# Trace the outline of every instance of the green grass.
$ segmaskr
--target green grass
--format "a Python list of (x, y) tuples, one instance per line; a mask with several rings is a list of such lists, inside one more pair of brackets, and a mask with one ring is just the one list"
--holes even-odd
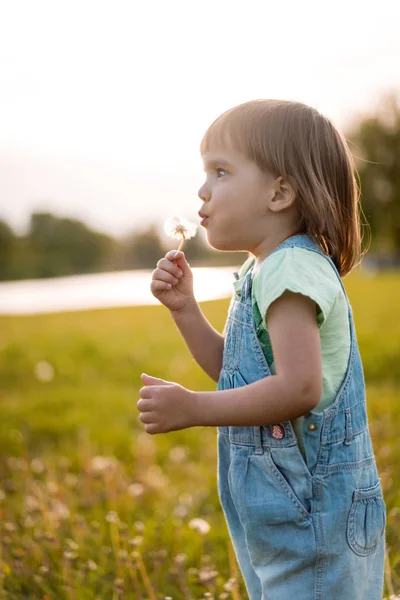
[[(145, 433), (136, 408), (142, 371), (178, 382), (191, 389), (215, 389), (215, 385), (199, 368), (189, 354), (166, 309), (157, 306), (21, 317), (0, 317), (0, 599), (85, 600), (213, 598), (248, 598), (235, 562), (217, 494), (216, 469), (216, 432), (214, 428), (193, 428), (153, 437)], [(353, 274), (345, 280), (354, 314), (367, 384), (368, 410), (374, 446), (388, 510), (388, 554), (386, 596), (400, 591), (400, 475), (398, 443), (400, 420), (400, 320), (396, 314), (400, 305), (400, 276), (385, 273), (376, 278)], [(202, 303), (203, 311), (214, 326), (222, 331), (229, 300)], [(202, 533), (190, 526), (197, 517), (209, 523), (210, 531)]]

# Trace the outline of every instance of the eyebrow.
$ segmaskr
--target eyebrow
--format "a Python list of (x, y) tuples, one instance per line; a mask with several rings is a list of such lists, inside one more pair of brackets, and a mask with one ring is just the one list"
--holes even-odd
[(205, 167), (212, 167), (224, 165), (225, 166), (231, 167), (235, 166), (225, 159), (221, 158), (216, 158), (214, 159), (207, 160), (203, 163)]

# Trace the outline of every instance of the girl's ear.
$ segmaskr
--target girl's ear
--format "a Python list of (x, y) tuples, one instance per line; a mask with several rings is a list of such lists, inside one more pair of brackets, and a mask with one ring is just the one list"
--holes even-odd
[(269, 205), (269, 209), (273, 212), (279, 212), (288, 208), (293, 205), (296, 197), (296, 193), (294, 188), (289, 181), (285, 180), (280, 176), (275, 180), (275, 184), (274, 195), (270, 198)]

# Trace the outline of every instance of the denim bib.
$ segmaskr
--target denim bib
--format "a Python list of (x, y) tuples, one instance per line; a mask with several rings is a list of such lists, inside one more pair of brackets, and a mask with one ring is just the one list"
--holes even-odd
[[(368, 427), (364, 375), (353, 320), (352, 310), (339, 274), (333, 262), (308, 235), (296, 235), (286, 240), (273, 251), (296, 246), (321, 254), (330, 263), (340, 282), (347, 301), (351, 340), (350, 356), (346, 374), (333, 403), (321, 413), (311, 411), (304, 416), (303, 429), (304, 456), (299, 448), (296, 435), (290, 421), (258, 426), (218, 426), (218, 493), (236, 556), (251, 600), (283, 600), (294, 597), (298, 600), (381, 600), (383, 587), (386, 511)], [(241, 387), (271, 375), (256, 333), (252, 304), (252, 269), (247, 273), (240, 298), (235, 295), (228, 313), (222, 368), (217, 388), (221, 390)]]

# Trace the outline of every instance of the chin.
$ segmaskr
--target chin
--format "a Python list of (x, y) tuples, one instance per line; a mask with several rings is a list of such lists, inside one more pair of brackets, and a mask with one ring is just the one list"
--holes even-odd
[(207, 241), (210, 246), (214, 249), (220, 251), (232, 252), (239, 251), (246, 251), (242, 248), (240, 248), (232, 243), (232, 240), (226, 240), (215, 238), (207, 232)]

